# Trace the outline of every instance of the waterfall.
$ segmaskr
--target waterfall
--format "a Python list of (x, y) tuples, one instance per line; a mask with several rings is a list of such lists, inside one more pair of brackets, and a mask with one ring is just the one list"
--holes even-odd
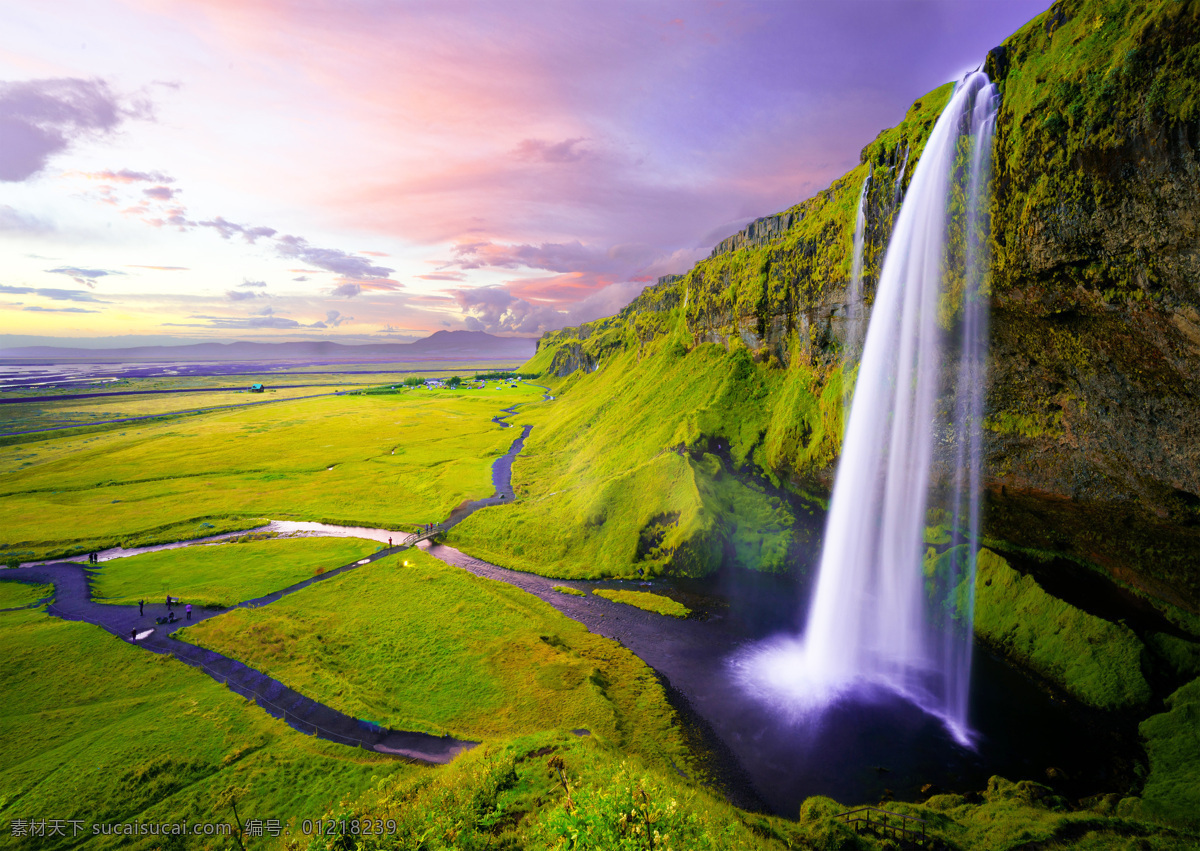
[(893, 187), (892, 209), (892, 217), (893, 223), (901, 200), (902, 186), (908, 163), (910, 151), (910, 147), (906, 143), (903, 162), (900, 168)]
[[(944, 606), (939, 626), (943, 639), (943, 658), (956, 676), (946, 683), (945, 702), (947, 715), (964, 727), (967, 719), (971, 662), (975, 564), (978, 552), (982, 487), (982, 429), (986, 368), (989, 303), (984, 287), (989, 258), (987, 253), (990, 218), (987, 207), (996, 106), (995, 86), (988, 85), (975, 100), (971, 118), (972, 148), (963, 233), (964, 285), (954, 424), (954, 485), (950, 500), (951, 528), (963, 544), (952, 552), (947, 575), (941, 578), (940, 592), (944, 599), (960, 586), (967, 592), (959, 610)], [(959, 617), (947, 619), (947, 613), (957, 611)]]
[(857, 353), (862, 344), (865, 314), (863, 307), (862, 279), (865, 238), (866, 211), (869, 189), (873, 173), (873, 166), (869, 171), (861, 189), (858, 203), (853, 245), (851, 276), (846, 299), (846, 349), (852, 355)]
[[(857, 689), (882, 687), (901, 694), (941, 718), (958, 741), (968, 744), (967, 695), (970, 671), (972, 602), (954, 596), (964, 587), (971, 596), (978, 536), (983, 371), (987, 328), (985, 283), (989, 164), (998, 95), (985, 74), (975, 71), (959, 83), (934, 128), (916, 167), (886, 251), (860, 365), (828, 517), (818, 579), (803, 638), (777, 641), (735, 662), (742, 683), (782, 707), (812, 709)], [(928, 511), (934, 463), (951, 466), (950, 533), (960, 545), (927, 577), (923, 555)], [(952, 398), (949, 417), (939, 416), (939, 399)], [(956, 343), (946, 328), (962, 331)]]

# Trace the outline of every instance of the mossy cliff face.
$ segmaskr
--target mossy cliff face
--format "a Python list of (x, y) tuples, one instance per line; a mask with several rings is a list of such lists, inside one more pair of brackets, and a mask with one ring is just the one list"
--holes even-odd
[(988, 458), (993, 490), (989, 515), (990, 533), (1079, 557), (1194, 609), (1200, 598), (1200, 91), (1200, 4), (1090, 2), (1060, 2), (1008, 40), (989, 62), (1004, 95), (997, 126), (993, 212), (992, 336)]
[[(990, 492), (984, 518), (987, 535), (1092, 564), (1192, 612), (1200, 611), (1200, 107), (1200, 3), (1074, 0), (1057, 3), (988, 55), (986, 66), (1003, 93), (994, 149), (991, 344), (985, 439)], [(756, 223), (719, 244), (710, 257), (685, 274), (661, 279), (615, 317), (545, 335), (531, 367), (559, 377), (602, 369), (619, 352), (650, 353), (669, 343), (685, 353), (707, 342), (750, 356), (765, 388), (797, 387), (837, 408), (829, 383), (853, 378), (854, 363), (845, 360), (845, 305), (858, 196), (869, 172), (863, 288), (869, 309), (899, 202), (952, 87), (946, 85), (917, 100), (902, 123), (863, 149), (859, 166), (807, 201)], [(816, 433), (799, 414), (789, 431), (786, 392), (771, 396), (771, 409), (744, 412), (759, 429), (758, 445), (744, 453), (771, 474), (806, 487), (830, 487), (841, 436), (834, 428)], [(841, 420), (841, 411), (825, 410), (824, 418)]]

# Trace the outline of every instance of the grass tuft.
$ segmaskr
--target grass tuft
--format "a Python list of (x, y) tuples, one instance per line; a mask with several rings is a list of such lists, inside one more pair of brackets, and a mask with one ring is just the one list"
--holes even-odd
[(668, 597), (655, 593), (616, 589), (597, 589), (592, 592), (597, 596), (616, 602), (634, 606), (641, 609), (672, 617), (685, 618), (691, 614), (690, 610), (682, 604)]

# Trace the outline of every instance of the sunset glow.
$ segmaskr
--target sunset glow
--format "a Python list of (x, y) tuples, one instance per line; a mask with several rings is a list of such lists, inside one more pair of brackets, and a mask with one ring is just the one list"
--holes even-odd
[(782, 210), (819, 190), (857, 162), (857, 151), (903, 115), (904, 105), (979, 62), (987, 50), (1047, 5), (1045, 0), (947, 2), (585, 3), (255, 2), (139, 0), (47, 3), (6, 3), (0, 50), (0, 342), (15, 345), (37, 338), (106, 338), (403, 341), (446, 328), (530, 336), (615, 312), (660, 275), (682, 272), (753, 218)]

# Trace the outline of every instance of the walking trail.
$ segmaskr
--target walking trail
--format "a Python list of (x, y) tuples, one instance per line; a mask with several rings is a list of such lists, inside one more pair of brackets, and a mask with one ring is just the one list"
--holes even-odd
[[(96, 625), (153, 653), (172, 654), (179, 660), (201, 670), (300, 731), (332, 741), (428, 763), (447, 763), (458, 753), (479, 743), (415, 732), (391, 730), (348, 715), (305, 696), (261, 672), (223, 654), (170, 638), (176, 630), (238, 608), (251, 608), (270, 604), (303, 588), (407, 549), (403, 545), (387, 547), (368, 557), (315, 576), (275, 592), (222, 609), (193, 608), (189, 622), (179, 606), (174, 624), (155, 624), (156, 618), (169, 616), (166, 600), (150, 602), (139, 616), (138, 606), (100, 604), (92, 598), (91, 582), (95, 569), (71, 562), (35, 563), (2, 571), (0, 579), (55, 586), (47, 613), (65, 620), (81, 621)], [(531, 429), (527, 424), (507, 452), (493, 463), (494, 496), (462, 503), (446, 521), (424, 535), (410, 537), (425, 539), (456, 524), (478, 508), (512, 501), (511, 472), (513, 459), (520, 452)], [(329, 536), (354, 536), (382, 541), (403, 540), (406, 535), (398, 531), (278, 521), (254, 530)], [(153, 551), (208, 544), (247, 533), (242, 531), (179, 543), (128, 549), (117, 547), (98, 553), (99, 562)], [(516, 414), (517, 404), (503, 410), (493, 421), (505, 428), (513, 427), (504, 420)]]

